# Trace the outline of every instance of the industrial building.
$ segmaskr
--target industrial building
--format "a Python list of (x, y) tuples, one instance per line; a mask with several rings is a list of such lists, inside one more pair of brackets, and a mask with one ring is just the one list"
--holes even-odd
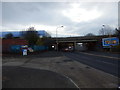
[[(1, 31), (0, 38), (0, 42), (1, 40), (0, 47), (2, 49), (2, 53), (11, 52), (13, 52), (18, 53), (22, 51), (21, 48), (23, 47), (21, 46), (28, 45), (28, 41), (22, 38), (20, 37), (22, 37), (22, 33), (27, 31), (3, 31), (2, 33)], [(51, 37), (49, 33), (48, 33), (44, 30), (39, 30), (38, 32), (37, 30), (39, 37)], [(42, 50), (46, 50), (47, 48), (47, 46), (34, 46), (36, 45), (32, 46), (32, 47), (34, 50), (35, 51)], [(12, 34), (14, 38), (5, 38), (7, 34), (11, 34), (10, 33)]]
[[(21, 37), (21, 32), (27, 32), (25, 31), (2, 31), (0, 35), (1, 38), (5, 38), (6, 34), (12, 33), (13, 35), (13, 37)], [(51, 35), (47, 32), (44, 30), (37, 30), (38, 33), (40, 37), (51, 37)]]

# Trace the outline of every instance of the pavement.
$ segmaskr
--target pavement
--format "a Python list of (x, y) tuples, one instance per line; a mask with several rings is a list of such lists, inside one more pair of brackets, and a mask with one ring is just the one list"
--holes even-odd
[[(80, 89), (83, 88), (117, 88), (118, 86), (118, 77), (112, 75), (102, 71), (94, 68), (88, 65), (84, 64), (81, 63), (71, 58), (65, 56), (63, 53), (59, 52), (52, 51), (48, 51), (48, 52), (39, 53), (31, 55), (26, 56), (18, 55), (17, 56), (13, 55), (6, 55), (5, 57), (1, 57), (3, 58), (2, 62), (3, 64), (3, 72), (7, 72), (7, 68), (6, 70), (4, 67), (17, 67), (17, 68), (21, 67), (25, 70), (27, 71), (28, 68), (28, 73), (30, 73), (29, 71), (35, 69), (35, 71), (38, 70), (45, 70), (54, 72), (58, 74), (69, 78), (71, 82), (71, 79), (76, 87), (77, 85)], [(21, 76), (16, 74), (17, 75), (12, 74), (11, 76), (17, 79)], [(3, 75), (3, 79), (7, 79), (6, 75)], [(24, 74), (23, 79), (25, 76)], [(15, 71), (16, 72), (15, 68), (14, 69)], [(19, 71), (21, 71), (20, 68)], [(16, 82), (19, 83), (19, 82), (20, 81)], [(34, 75), (36, 76), (35, 73)], [(68, 53), (67, 51), (66, 53)], [(24, 71), (23, 73), (25, 73)], [(10, 75), (9, 73), (8, 75)]]

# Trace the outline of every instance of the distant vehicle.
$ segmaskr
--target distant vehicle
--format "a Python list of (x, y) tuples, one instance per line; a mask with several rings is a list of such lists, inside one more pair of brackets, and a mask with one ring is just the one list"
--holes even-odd
[(68, 48), (63, 48), (62, 51), (67, 52), (72, 52), (73, 51), (73, 47), (66, 47)]

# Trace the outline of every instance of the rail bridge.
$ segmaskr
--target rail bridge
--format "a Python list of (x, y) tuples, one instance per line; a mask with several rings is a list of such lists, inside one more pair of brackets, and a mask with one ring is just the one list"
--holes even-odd
[(52, 38), (54, 40), (58, 42), (77, 42), (81, 43), (88, 42), (95, 42), (104, 37), (96, 36), (82, 36), (80, 37), (64, 37)]
[[(51, 39), (54, 40), (56, 43), (56, 48), (62, 49), (61, 48), (69, 46), (67, 45), (72, 45), (74, 48), (75, 50), (77, 48), (77, 44), (80, 43), (82, 43), (91, 49), (97, 46), (100, 46), (100, 48), (102, 44), (101, 41), (102, 43), (102, 38), (106, 38), (110, 36), (105, 35), (107, 36), (86, 36), (72, 37), (56, 37), (58, 38), (54, 37)], [(112, 37), (114, 37), (113, 35)]]

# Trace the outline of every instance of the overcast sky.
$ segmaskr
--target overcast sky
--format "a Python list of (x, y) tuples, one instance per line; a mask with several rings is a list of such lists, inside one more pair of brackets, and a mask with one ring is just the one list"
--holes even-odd
[[(10, 30), (14, 31), (18, 30), (16, 31), (24, 30), (31, 26), (35, 27), (36, 30), (45, 30), (51, 34), (53, 36), (55, 36), (56, 32), (56, 28), (57, 29), (59, 38), (60, 37), (63, 36), (82, 36), (87, 34), (88, 33), (92, 33), (96, 35), (97, 35), (99, 30), (101, 29), (103, 24), (112, 28), (114, 28), (118, 27), (118, 3), (116, 2), (78, 2), (80, 3), (72, 2), (2, 2), (2, 27), (1, 25), (3, 31), (10, 31)], [(60, 28), (61, 25), (65, 26), (62, 28)]]

